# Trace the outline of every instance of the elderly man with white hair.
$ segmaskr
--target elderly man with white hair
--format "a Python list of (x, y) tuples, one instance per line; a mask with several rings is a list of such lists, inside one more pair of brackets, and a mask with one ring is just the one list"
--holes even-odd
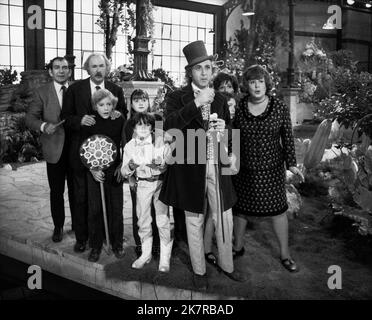
[[(73, 169), (73, 178), (75, 197), (74, 205), (76, 214), (74, 225), (76, 239), (76, 243), (74, 247), (74, 252), (84, 252), (86, 248), (88, 238), (87, 199), (86, 169), (80, 161), (79, 148), (82, 142), (81, 130), (83, 126), (91, 126), (95, 124), (95, 119), (93, 113), (91, 98), (95, 91), (101, 89), (108, 89), (118, 100), (116, 109), (120, 112), (125, 120), (127, 112), (122, 88), (105, 79), (110, 70), (110, 62), (104, 54), (98, 53), (92, 53), (87, 59), (84, 64), (84, 68), (88, 73), (90, 77), (76, 82), (68, 88), (63, 104), (61, 118), (65, 120), (65, 127), (71, 141), (69, 158), (70, 164)], [(92, 262), (96, 257), (91, 257)], [(117, 113), (114, 117), (120, 115)]]

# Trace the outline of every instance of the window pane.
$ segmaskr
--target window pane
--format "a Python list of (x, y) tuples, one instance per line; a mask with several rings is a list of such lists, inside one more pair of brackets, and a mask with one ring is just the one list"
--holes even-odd
[(177, 41), (172, 41), (171, 44), (172, 47), (171, 50), (173, 56), (178, 56), (180, 51), (180, 47), (179, 49), (180, 43)]
[(171, 65), (170, 57), (166, 56), (163, 56), (162, 61), (162, 68), (166, 71), (170, 71)]
[(177, 57), (172, 57), (171, 62), (171, 66), (170, 71), (177, 72), (178, 72), (179, 68), (179, 58)]
[(181, 12), (181, 24), (187, 26), (189, 25), (189, 11), (183, 10)]
[(11, 5), (15, 5), (22, 6), (23, 4), (23, 0), (10, 0), (9, 3)]
[(166, 55), (170, 55), (171, 53), (171, 46), (170, 48), (171, 42), (168, 40), (163, 40), (163, 43), (162, 54)]
[(66, 54), (66, 49), (65, 48), (63, 49), (58, 49), (57, 51), (57, 55), (61, 57), (65, 56)]
[(63, 49), (67, 48), (66, 47), (66, 31), (60, 30), (62, 31), (58, 31), (58, 48)]
[(84, 15), (83, 13), (82, 18), (82, 31), (85, 31), (92, 32), (92, 25), (93, 19), (92, 21), (92, 16), (88, 15)]
[(206, 17), (206, 27), (209, 28), (213, 28), (214, 26), (214, 16), (209, 14), (207, 14)]
[(201, 40), (205, 42), (205, 29), (199, 29), (198, 27), (198, 40)]
[(154, 17), (154, 21), (157, 22), (161, 22), (161, 20), (162, 8), (160, 7), (154, 7), (153, 15)]
[(176, 9), (172, 9), (172, 24), (180, 24), (180, 10)]
[(184, 70), (185, 66), (188, 64), (186, 58), (185, 57), (181, 57), (181, 61), (180, 70)]
[(188, 41), (188, 27), (182, 26), (181, 27), (181, 40), (186, 41)]
[(10, 6), (10, 24), (12, 25), (23, 26), (23, 8), (21, 7), (16, 7)]
[(7, 26), (0, 26), (0, 44), (7, 45), (9, 45), (9, 27)]
[(77, 50), (81, 49), (81, 33), (75, 32), (74, 33), (74, 49), (78, 49)]
[(163, 23), (171, 23), (171, 9), (169, 8), (163, 7), (162, 10), (162, 19)]
[(11, 36), (10, 41), (11, 39), (11, 45), (19, 46), (23, 46), (24, 45), (23, 40), (24, 42), (23, 31), (23, 27), (10, 27), (10, 32)]
[(161, 40), (156, 40), (154, 43), (153, 48), (153, 52), (154, 54), (158, 54), (161, 55)]
[(162, 26), (160, 23), (155, 23), (154, 28), (154, 38), (158, 38), (159, 39), (161, 38)]
[(172, 28), (172, 33), (171, 35), (173, 40), (180, 40), (180, 27), (178, 26), (173, 25)]
[(79, 13), (81, 12), (81, 0), (75, 0), (73, 1), (74, 5), (74, 12)]
[(197, 16), (197, 21), (199, 22), (197, 22), (199, 27), (205, 27), (205, 14), (203, 13), (198, 13)]
[(56, 28), (56, 12), (54, 11), (50, 11), (46, 10), (45, 13), (45, 27), (48, 28)]
[(92, 50), (93, 48), (92, 38), (92, 34), (90, 33), (82, 33), (82, 50)]
[(75, 59), (75, 61), (76, 67), (80, 67), (78, 68), (82, 67), (82, 63), (81, 58), (82, 52), (80, 51), (74, 51)]
[(66, 12), (59, 12), (57, 13), (58, 29), (66, 30)]
[(164, 39), (170, 39), (171, 25), (167, 24), (163, 24), (163, 28), (162, 37)]
[(9, 24), (8, 13), (8, 6), (2, 5), (0, 5), (0, 24)]
[(197, 39), (197, 28), (194, 28), (190, 27), (189, 30), (190, 34), (189, 36), (189, 40), (190, 42), (198, 40)]
[(214, 49), (213, 51), (213, 45), (209, 44), (208, 45), (207, 43), (206, 48), (208, 54), (213, 54)]
[(75, 31), (81, 31), (81, 15), (77, 14), (74, 14), (74, 25), (73, 27)]
[(55, 57), (57, 56), (57, 49), (53, 49), (47, 48), (45, 50), (45, 62), (48, 63)]
[(8, 5), (8, 0), (0, 0), (0, 4), (4, 4)]
[(45, 30), (45, 47), (54, 48), (58, 47), (57, 46), (57, 34), (56, 30), (46, 29)]
[[(116, 44), (116, 50), (119, 52), (126, 52), (126, 37), (124, 36), (118, 36), (118, 38)], [(103, 33), (102, 35), (102, 45), (103, 43)], [(100, 49), (103, 49), (103, 45), (102, 48)]]
[(206, 32), (206, 43), (209, 44), (213, 44), (214, 34), (209, 32), (211, 30), (207, 29)]
[(99, 0), (93, 0), (93, 14), (99, 15), (100, 11), (99, 13)]
[(57, 0), (44, 0), (44, 8), (47, 9), (51, 9), (56, 10), (57, 8)]
[(92, 14), (93, 12), (92, 0), (83, 0), (82, 3), (82, 12), (86, 14)]
[(0, 64), (5, 65), (10, 65), (10, 58), (9, 47), (7, 46), (0, 46), (0, 55), (1, 57)]
[[(101, 27), (96, 23), (99, 17), (97, 16), (93, 16), (93, 31), (94, 33), (98, 33), (103, 31)], [(118, 30), (118, 35), (120, 32), (120, 27)]]
[(197, 13), (194, 13), (194, 12), (190, 14), (189, 19), (189, 25), (191, 26), (195, 26), (196, 28), (197, 24)]
[(153, 69), (156, 69), (161, 68), (161, 56), (154, 56)]
[(94, 34), (94, 50), (103, 50), (104, 48), (104, 35), (102, 34)]
[(12, 47), (11, 50), (11, 65), (18, 66), (23, 66), (24, 64), (24, 51), (23, 47)]
[(66, 11), (66, 0), (61, 1), (62, 0), (57, 1), (57, 6), (59, 11)]

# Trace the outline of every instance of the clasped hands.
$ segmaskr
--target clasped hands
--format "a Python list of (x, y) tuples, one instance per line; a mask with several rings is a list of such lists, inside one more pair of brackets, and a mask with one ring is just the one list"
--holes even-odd
[[(87, 126), (91, 126), (95, 124), (96, 123), (95, 119), (95, 115), (84, 115), (81, 120), (81, 125)], [(111, 120), (114, 120), (120, 117), (121, 115), (120, 111), (114, 110), (111, 113)]]

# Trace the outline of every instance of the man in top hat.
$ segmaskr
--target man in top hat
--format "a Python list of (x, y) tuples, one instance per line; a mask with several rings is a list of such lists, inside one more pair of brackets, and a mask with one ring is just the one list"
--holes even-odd
[[(167, 99), (164, 124), (165, 130), (178, 129), (182, 131), (184, 140), (184, 163), (176, 162), (170, 166), (165, 174), (163, 186), (159, 197), (161, 201), (170, 206), (185, 210), (185, 218), (189, 249), (193, 272), (193, 284), (200, 289), (206, 289), (207, 285), (206, 267), (203, 240), (203, 228), (206, 215), (210, 213), (214, 222), (218, 249), (218, 268), (231, 279), (237, 281), (246, 281), (245, 276), (234, 269), (232, 253), (232, 240), (233, 222), (231, 209), (236, 199), (230, 175), (221, 175), (221, 159), (217, 149), (224, 148), (211, 136), (212, 132), (222, 135), (230, 124), (230, 116), (227, 102), (223, 95), (209, 87), (211, 83), (212, 73), (212, 63), (214, 56), (208, 55), (203, 41), (195, 41), (184, 47), (183, 52), (187, 60), (186, 73), (189, 82), (187, 86), (170, 94)], [(195, 143), (195, 138), (187, 135), (187, 130), (201, 130), (205, 133), (201, 139), (205, 139), (205, 147), (188, 150), (189, 140), (194, 139), (193, 143), (198, 147), (200, 136)], [(210, 114), (217, 114), (217, 120), (210, 122)], [(205, 161), (199, 161), (200, 157), (199, 153), (203, 153)]]

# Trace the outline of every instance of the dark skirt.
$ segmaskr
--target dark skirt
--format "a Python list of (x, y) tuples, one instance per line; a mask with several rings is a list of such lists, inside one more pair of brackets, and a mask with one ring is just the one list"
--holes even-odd
[(233, 208), (233, 214), (240, 216), (275, 216), (284, 213), (288, 208), (285, 187), (285, 171), (284, 167), (280, 167), (267, 170), (252, 170), (241, 168), (238, 174), (233, 177), (233, 182), (238, 199), (237, 202)]

